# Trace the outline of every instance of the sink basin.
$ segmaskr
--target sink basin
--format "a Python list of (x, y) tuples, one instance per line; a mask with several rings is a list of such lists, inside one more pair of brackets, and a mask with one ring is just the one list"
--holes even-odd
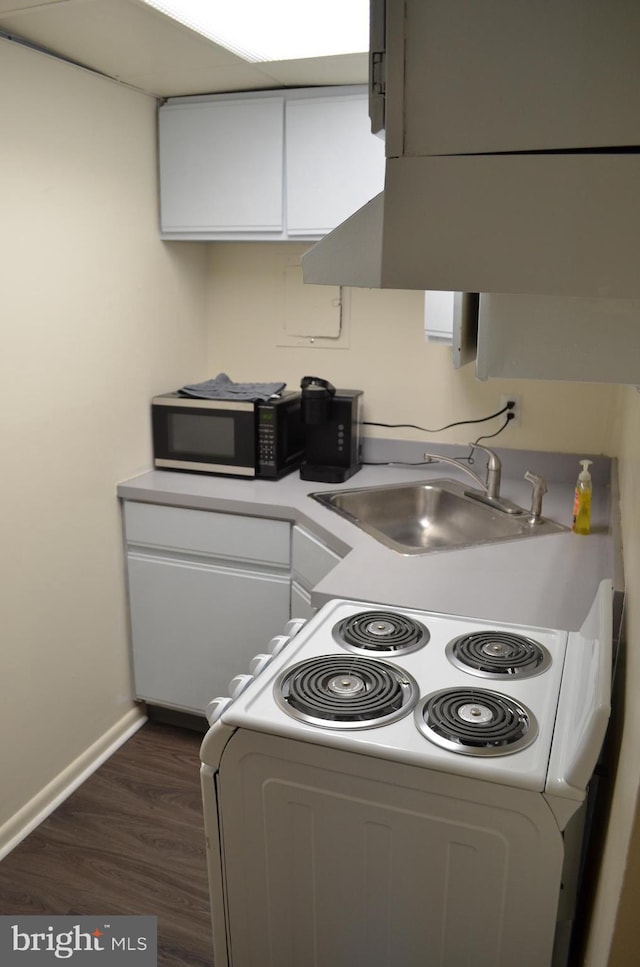
[(467, 495), (468, 488), (454, 480), (438, 479), (432, 481), (313, 493), (311, 497), (353, 523), (388, 547), (407, 555), (531, 537), (566, 530), (563, 526), (543, 518), (538, 524), (528, 524), (528, 513), (506, 513)]

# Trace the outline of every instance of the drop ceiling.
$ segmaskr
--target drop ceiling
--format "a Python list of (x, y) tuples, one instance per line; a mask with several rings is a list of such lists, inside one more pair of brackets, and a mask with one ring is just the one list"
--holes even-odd
[(0, 33), (25, 41), (157, 97), (275, 88), (367, 83), (367, 55), (362, 53), (288, 61), (253, 64), (183, 26), (139, 0), (0, 0)]

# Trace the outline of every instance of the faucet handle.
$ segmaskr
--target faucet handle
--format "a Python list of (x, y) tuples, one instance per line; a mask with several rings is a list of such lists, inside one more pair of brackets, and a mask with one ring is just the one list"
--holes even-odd
[(488, 467), (492, 469), (501, 469), (501, 461), (497, 454), (489, 448), (471, 441), (468, 445), (473, 449), (477, 449), (481, 450), (488, 455)]
[(487, 458), (486, 479), (485, 488), (487, 496), (492, 499), (498, 499), (500, 495), (500, 486), (502, 465), (499, 457), (494, 451), (487, 447), (474, 443), (470, 443), (471, 448), (481, 450), (487, 454)]

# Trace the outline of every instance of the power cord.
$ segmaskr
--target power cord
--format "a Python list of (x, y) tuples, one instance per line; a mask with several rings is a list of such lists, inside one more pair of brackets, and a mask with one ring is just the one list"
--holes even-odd
[(508, 401), (506, 405), (498, 411), (486, 417), (477, 419), (457, 421), (438, 428), (427, 428), (419, 425), (402, 423), (393, 424), (369, 421), (361, 421), (363, 425), (387, 428), (399, 428), (416, 429), (423, 432), (436, 433), (441, 432), (450, 428), (463, 425), (480, 423), (489, 421), (507, 412), (507, 419), (505, 424), (498, 433), (502, 431), (509, 421), (514, 418), (515, 414), (508, 412), (515, 407), (515, 401)]
[[(363, 465), (372, 466), (386, 466), (419, 467), (426, 466), (436, 462), (430, 459), (417, 462), (389, 461), (374, 462), (368, 461), (363, 462)], [(494, 414), (494, 417), (507, 411), (506, 419), (501, 427), (493, 434), (479, 436), (473, 443), (477, 444), (482, 440), (494, 438), (504, 431), (510, 421), (514, 418), (515, 414), (508, 412), (514, 405), (511, 401), (498, 414)], [(463, 460), (472, 466), (475, 462), (472, 449), (466, 457), (455, 458), (461, 461)], [(476, 420), (474, 421), (462, 421), (463, 423), (484, 422), (484, 420)], [(369, 424), (372, 425), (384, 426), (386, 424)], [(424, 429), (419, 427), (413, 427), (419, 429)]]

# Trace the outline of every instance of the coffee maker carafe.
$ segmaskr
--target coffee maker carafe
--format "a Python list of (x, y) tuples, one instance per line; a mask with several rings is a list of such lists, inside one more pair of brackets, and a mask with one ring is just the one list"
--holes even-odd
[(336, 483), (345, 481), (361, 468), (361, 449), (360, 434), (362, 390), (337, 389), (329, 382), (314, 376), (305, 376), (301, 382), (301, 416), (305, 429), (305, 451), (300, 473), (302, 479), (314, 481)]

